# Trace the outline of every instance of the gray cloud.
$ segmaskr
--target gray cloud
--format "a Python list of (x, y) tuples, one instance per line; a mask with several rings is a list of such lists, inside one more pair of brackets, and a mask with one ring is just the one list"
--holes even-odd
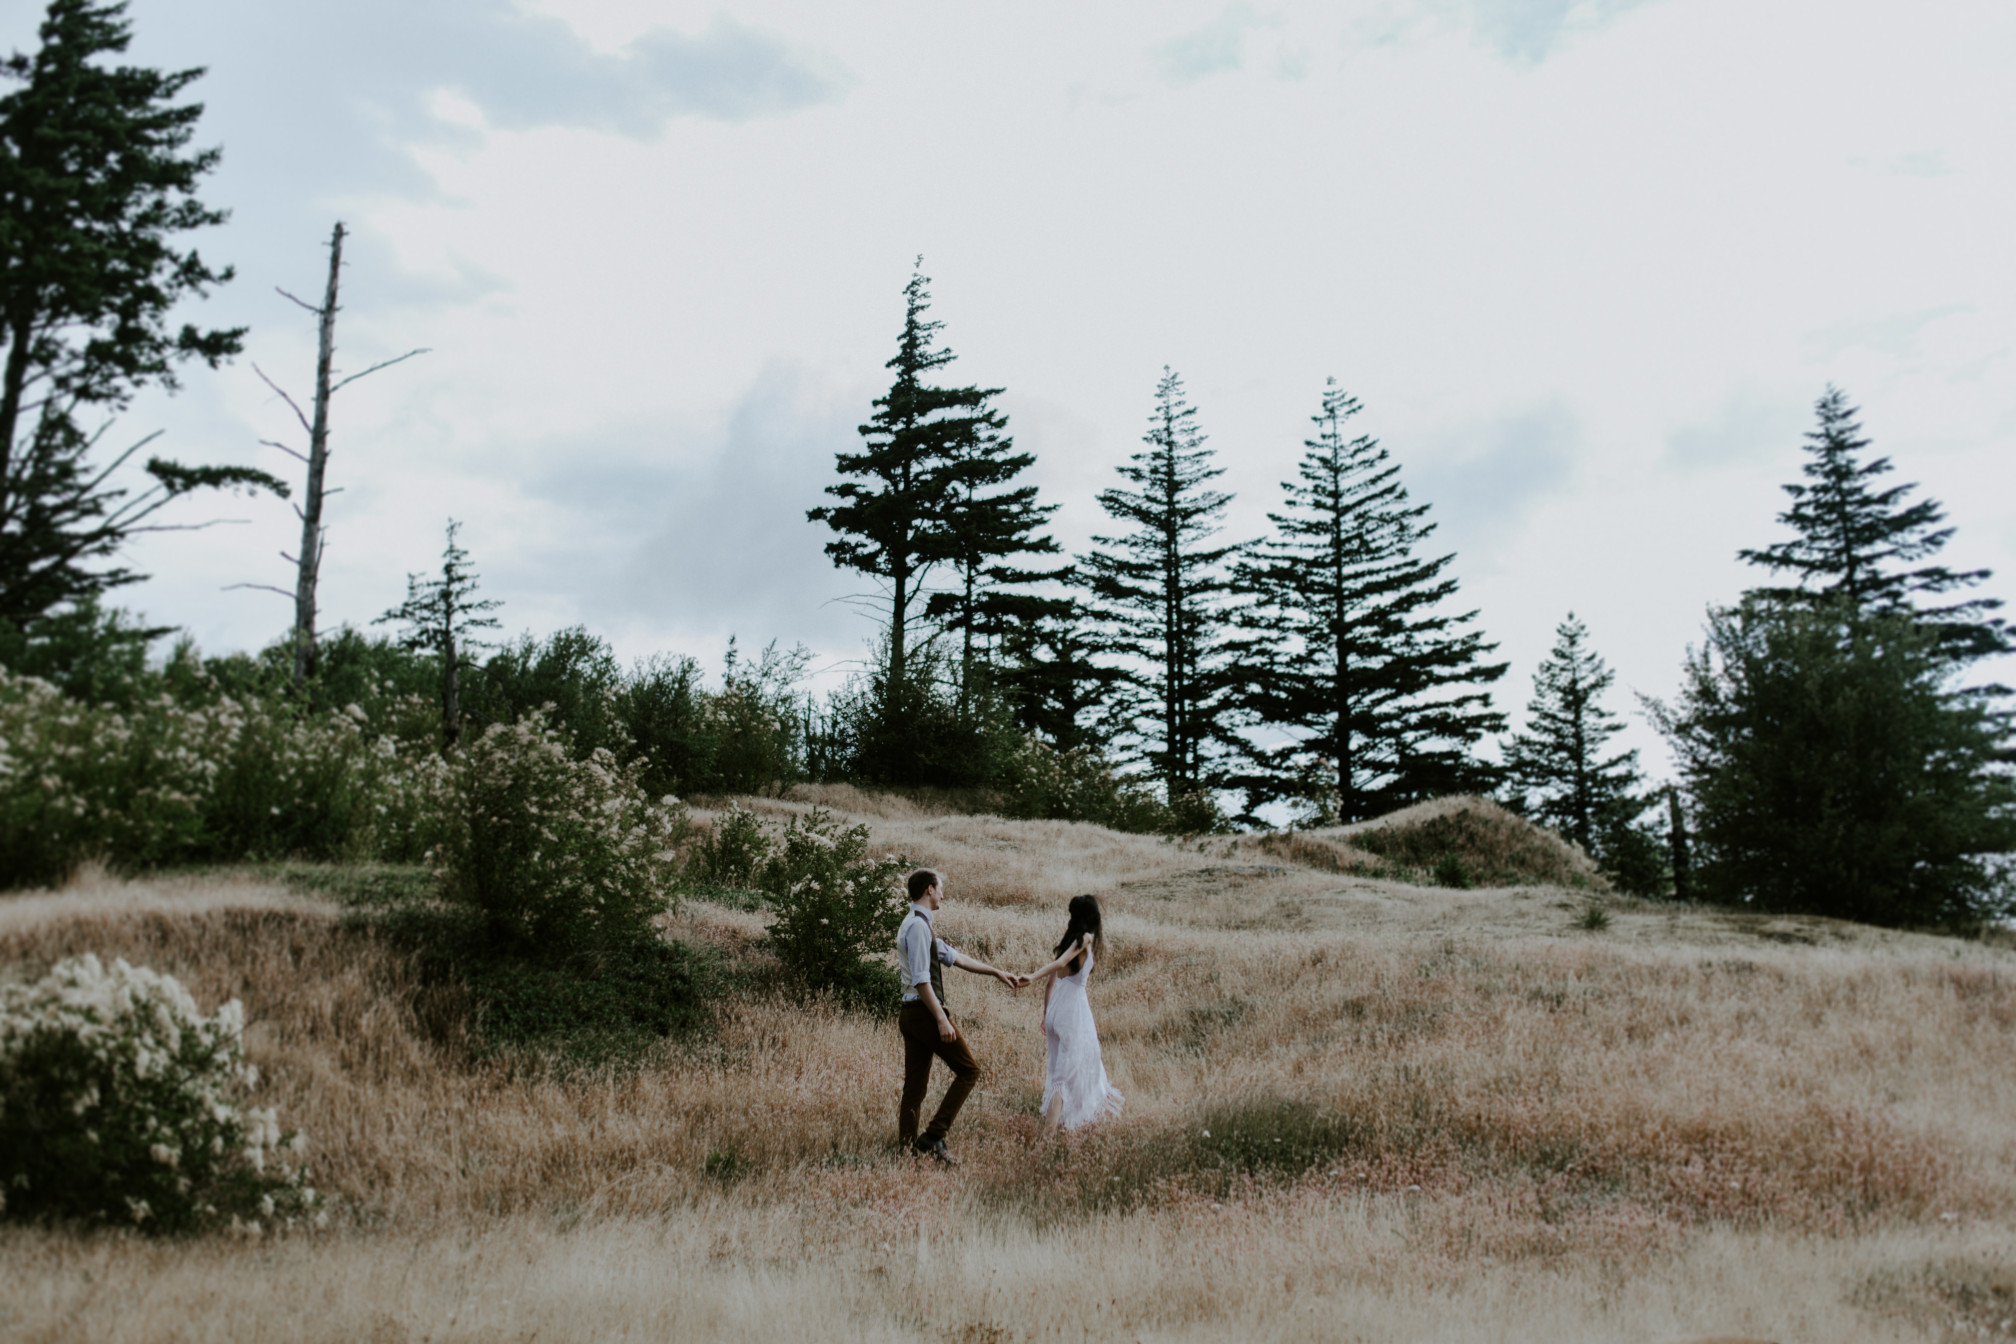
[(1835, 323), (1806, 333), (1804, 344), (1812, 357), (1824, 359), (1854, 348), (1864, 348), (1895, 357), (1911, 357), (1918, 353), (1919, 339), (1925, 328), (1943, 318), (1975, 311), (1974, 305), (1967, 303), (1950, 303), (1942, 305), (1865, 319), (1856, 319)]
[(1951, 176), (1957, 171), (1941, 151), (1934, 150), (1920, 150), (1897, 155), (1886, 161), (1884, 169), (1893, 175), (1932, 178)]
[(1418, 458), (1403, 454), (1403, 478), (1413, 499), (1433, 505), (1428, 521), (1439, 523), (1437, 540), (1472, 559), (1469, 572), (1496, 565), (1500, 551), (1533, 507), (1567, 483), (1584, 445), (1580, 423), (1565, 405), (1555, 403), (1453, 436)]
[(843, 599), (870, 586), (863, 577), (839, 573), (822, 550), (831, 533), (806, 519), (805, 510), (826, 501), (822, 488), (834, 479), (835, 450), (856, 445), (860, 407), (832, 396), (786, 364), (768, 367), (739, 401), (718, 434), (684, 444), (668, 442), (662, 455), (639, 457), (634, 440), (549, 445), (543, 455), (558, 464), (528, 486), (528, 492), (573, 515), (571, 524), (555, 533), (569, 539), (565, 553), (528, 547), (509, 576), (513, 589), (580, 604), (583, 620), (598, 630), (648, 627), (716, 638), (738, 633), (745, 643), (780, 638), (829, 649), (850, 649), (867, 639), (870, 624)]
[(1663, 460), (1668, 466), (1687, 473), (1734, 465), (1755, 464), (1774, 457), (1790, 460), (1811, 413), (1798, 399), (1768, 394), (1752, 387), (1729, 396), (1711, 418), (1682, 427), (1669, 435)]
[(1401, 41), (1423, 28), (1454, 27), (1468, 32), (1473, 39), (1513, 64), (1536, 65), (1557, 52), (1572, 35), (1600, 28), (1616, 17), (1651, 0), (1405, 0), (1382, 11), (1369, 30), (1375, 43)]
[(1178, 85), (1187, 84), (1218, 74), (1235, 72), (1244, 66), (1246, 34), (1252, 29), (1278, 25), (1279, 20), (1258, 15), (1249, 3), (1233, 3), (1204, 26), (1162, 42), (1151, 48), (1151, 59), (1157, 71), (1165, 80)]
[(788, 113), (836, 99), (846, 90), (850, 77), (831, 59), (719, 14), (696, 36), (658, 28), (639, 36), (620, 57), (593, 52), (560, 21), (544, 16), (520, 16), (491, 0), (465, 26), (479, 40), (435, 64), (441, 87), (453, 88), (478, 104), (495, 124), (517, 128), (557, 125), (610, 131), (638, 138), (655, 137), (673, 118), (689, 115), (734, 122)]
[[(430, 198), (437, 188), (412, 151), (476, 134), (438, 119), (432, 105), (438, 94), (449, 92), (479, 107), (487, 123), (500, 128), (576, 127), (647, 139), (660, 134), (678, 117), (737, 122), (788, 114), (844, 97), (854, 79), (832, 56), (721, 14), (692, 33), (653, 28), (615, 55), (597, 51), (558, 18), (524, 13), (510, 0), (349, 0), (339, 5), (282, 4), (267, 0), (132, 0), (133, 62), (162, 68), (206, 67), (186, 96), (206, 105), (195, 143), (223, 147), (222, 165), (201, 191), (205, 201), (232, 210), (231, 223), (196, 239), (207, 257), (235, 264), (240, 278), (199, 310), (207, 324), (249, 324), (256, 334), (291, 315), (271, 295), (275, 283), (305, 294), (318, 289), (331, 222), (367, 197)], [(500, 278), (478, 273), (420, 276), (404, 270), (385, 242), (368, 231), (354, 236), (346, 255), (361, 309), (462, 304), (507, 287)], [(0, 50), (33, 50), (41, 5), (9, 6), (0, 21)], [(425, 344), (424, 323), (415, 322), (413, 344)]]

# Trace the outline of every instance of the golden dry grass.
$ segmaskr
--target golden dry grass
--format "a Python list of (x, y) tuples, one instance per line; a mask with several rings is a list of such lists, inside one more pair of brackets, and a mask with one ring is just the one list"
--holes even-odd
[[(1584, 894), (1544, 888), (1450, 892), (1365, 880), (1064, 824), (922, 814), (867, 818), (879, 843), (949, 871), (948, 936), (1003, 966), (1033, 966), (1061, 930), (1061, 897), (1095, 889), (1107, 904), (1109, 948), (1091, 988), (1124, 1118), (1052, 1145), (1038, 1141), (1039, 1003), (962, 975), (948, 994), (989, 1074), (953, 1135), (963, 1167), (940, 1172), (888, 1154), (900, 1068), (888, 1021), (775, 997), (726, 1004), (716, 1036), (628, 1072), (562, 1077), (469, 1062), (455, 1042), (461, 1004), (421, 985), (397, 955), (320, 907), (257, 884), (169, 883), (0, 899), (0, 963), (17, 976), (82, 949), (173, 970), (207, 1003), (242, 997), (272, 1102), (313, 1136), (318, 1182), (343, 1202), (337, 1230), (252, 1248), (15, 1229), (1, 1237), (0, 1337), (41, 1340), (955, 1339), (1667, 1340), (1719, 1333), (1785, 1340), (1942, 1340), (2003, 1333), (2003, 1288), (2016, 1277), (2016, 954), (1820, 921), (1751, 921), (1612, 899), (1608, 933), (1572, 931)], [(753, 958), (760, 916), (694, 903), (673, 930)], [(1273, 1162), (1274, 1136), (1299, 1156)]]

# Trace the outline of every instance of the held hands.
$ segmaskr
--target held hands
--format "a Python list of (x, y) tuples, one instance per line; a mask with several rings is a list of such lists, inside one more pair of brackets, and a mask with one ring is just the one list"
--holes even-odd
[(1003, 984), (1014, 990), (1019, 990), (1031, 982), (1031, 976), (1001, 971), (996, 971), (997, 976)]

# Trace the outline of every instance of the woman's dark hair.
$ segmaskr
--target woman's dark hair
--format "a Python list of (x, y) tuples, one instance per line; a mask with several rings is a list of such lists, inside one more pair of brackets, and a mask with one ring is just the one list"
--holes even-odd
[[(1068, 922), (1065, 933), (1053, 952), (1053, 956), (1061, 956), (1084, 935), (1090, 934), (1095, 955), (1104, 949), (1101, 931), (1101, 910), (1095, 895), (1085, 894), (1072, 898), (1067, 908)], [(1082, 962), (1082, 956), (1073, 959), (1066, 970), (1066, 974), (1076, 974)]]

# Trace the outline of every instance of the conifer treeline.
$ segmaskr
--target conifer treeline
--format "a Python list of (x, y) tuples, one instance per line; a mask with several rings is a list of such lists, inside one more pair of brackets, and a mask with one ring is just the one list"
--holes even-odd
[[(171, 309), (228, 280), (181, 240), (223, 218), (195, 195), (217, 152), (188, 149), (201, 106), (175, 102), (199, 71), (160, 72), (108, 62), (130, 39), (118, 0), (50, 0), (37, 53), (0, 62), (13, 82), (0, 103), (0, 667), (53, 681), (70, 699), (133, 706), (243, 692), (307, 717), (359, 710), (404, 738), (456, 739), (544, 712), (581, 754), (606, 750), (661, 791), (737, 794), (811, 777), (984, 787), (1007, 813), (1189, 832), (1224, 824), (1220, 797), (1312, 824), (1355, 820), (1425, 796), (1495, 785), (1589, 848), (1627, 889), (1886, 922), (1959, 924), (2016, 911), (2016, 775), (2007, 689), (1983, 681), (1983, 661), (2011, 651), (1997, 602), (1970, 594), (1988, 575), (1937, 563), (1953, 532), (1937, 503), (1888, 482), (1844, 395), (1829, 388), (1783, 523), (1791, 538), (1741, 554), (1769, 578), (1710, 616), (1672, 704), (1646, 704), (1678, 761), (1674, 785), (1648, 787), (1631, 752), (1614, 752), (1613, 677), (1572, 614), (1539, 672), (1525, 727), (1494, 768), (1475, 749), (1505, 725), (1489, 693), (1502, 673), (1394, 460), (1352, 426), (1359, 404), (1331, 382), (1264, 538), (1224, 537), (1220, 469), (1179, 377), (1164, 370), (1142, 445), (1097, 499), (1111, 523), (1082, 557), (1063, 558), (996, 400), (1002, 389), (939, 384), (948, 364), (922, 272), (912, 276), (891, 381), (822, 509), (833, 560), (881, 583), (887, 606), (873, 668), (821, 707), (799, 696), (803, 651), (731, 658), (716, 690), (691, 659), (660, 656), (623, 670), (602, 641), (577, 628), (484, 650), (488, 606), (451, 527), (439, 579), (416, 576), (389, 619), (405, 627), (401, 643), (338, 631), (312, 677), (296, 670), (299, 629), (260, 656), (149, 664), (154, 631), (100, 601), (139, 577), (119, 560), (167, 501), (207, 487), (287, 489), (262, 471), (148, 459), (149, 488), (128, 497), (111, 479), (150, 439), (93, 465), (98, 438), (137, 392), (237, 352), (243, 332), (168, 326)], [(422, 696), (440, 701), (438, 715), (396, 723)], [(1643, 819), (1662, 800), (1668, 835)]]
[[(1040, 529), (1054, 510), (1017, 479), (1034, 457), (1013, 451), (1005, 419), (990, 403), (1001, 389), (934, 386), (927, 378), (953, 360), (928, 318), (928, 279), (911, 277), (891, 387), (862, 431), (865, 451), (839, 454), (835, 502), (809, 512), (839, 535), (826, 547), (837, 563), (881, 579), (887, 604), (879, 659), (851, 715), (858, 772), (892, 785), (982, 781), (990, 737), (1006, 727), (1034, 733), (1058, 751), (1097, 750), (1146, 769), (1169, 807), (1198, 826), (1211, 825), (1220, 795), (1235, 791), (1253, 809), (1284, 802), (1311, 824), (1355, 821), (1428, 796), (1491, 787), (1497, 772), (1475, 753), (1479, 741), (1505, 726), (1487, 689), (1506, 671), (1468, 613), (1454, 610), (1453, 554), (1422, 554), (1435, 528), (1401, 482), (1399, 466), (1373, 438), (1348, 432), (1359, 405), (1332, 381), (1324, 391), (1296, 481), (1287, 482), (1272, 536), (1246, 543), (1221, 535), (1229, 496), (1211, 486), (1223, 474), (1177, 373), (1164, 368), (1142, 443), (1097, 501), (1113, 526), (1071, 565), (1018, 568), (1059, 549)], [(919, 613), (930, 631), (959, 637), (958, 657), (921, 655), (914, 632)], [(947, 740), (963, 743), (963, 768), (944, 761)], [(940, 569), (953, 581), (929, 590)]]

